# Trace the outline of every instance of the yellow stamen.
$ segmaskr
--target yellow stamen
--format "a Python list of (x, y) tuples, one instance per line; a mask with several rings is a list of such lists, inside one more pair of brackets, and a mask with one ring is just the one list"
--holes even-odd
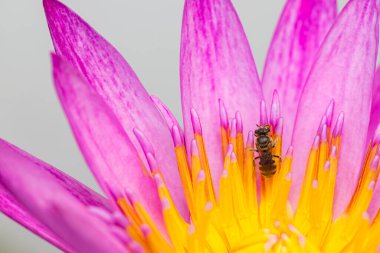
[[(293, 147), (289, 148), (286, 154), (280, 159), (282, 152), (282, 120), (274, 107), (275, 120), (269, 120), (277, 126), (270, 126), (270, 138), (276, 143), (271, 150), (276, 169), (275, 174), (271, 177), (260, 175), (255, 163), (254, 138), (253, 132), (249, 132), (246, 144), (244, 139), (240, 112), (236, 114), (229, 127), (226, 110), (222, 104), (221, 109), (221, 151), (224, 156), (224, 167), (219, 181), (219, 197), (215, 193), (202, 132), (196, 113), (192, 111), (194, 134), (189, 158), (178, 127), (172, 129), (175, 140), (175, 150), (179, 173), (190, 215), (188, 221), (182, 217), (176, 207), (159, 168), (151, 168), (150, 177), (155, 181), (162, 208), (162, 217), (167, 231), (160, 231), (138, 199), (128, 192), (116, 202), (129, 221), (126, 231), (132, 239), (141, 246), (144, 252), (223, 253), (232, 252), (236, 253), (265, 252), (283, 253), (288, 252), (309, 252), (313, 253), (324, 252), (375, 252), (380, 249), (380, 210), (372, 221), (367, 213), (379, 175), (380, 163), (378, 141), (370, 142), (356, 190), (345, 212), (334, 221), (333, 216), (334, 197), (339, 159), (347, 159), (339, 156), (341, 141), (343, 114), (339, 115), (336, 129), (332, 132), (330, 128), (331, 112), (323, 119), (318, 133), (310, 150), (298, 204), (294, 211), (288, 200), (293, 177), (292, 173)], [(153, 154), (148, 151), (148, 161), (158, 167)], [(257, 178), (261, 187), (257, 188)]]

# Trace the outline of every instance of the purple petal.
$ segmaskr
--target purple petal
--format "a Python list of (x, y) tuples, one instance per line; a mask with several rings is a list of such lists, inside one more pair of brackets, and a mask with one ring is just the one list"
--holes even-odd
[(283, 145), (286, 149), (289, 146), (298, 104), (305, 81), (317, 52), (322, 42), (335, 19), (337, 8), (336, 0), (314, 0), (310, 1), (298, 0), (288, 0), (278, 24), (268, 53), (264, 70), (262, 83), (265, 98), (268, 103), (272, 100), (273, 91), (277, 89), (281, 102), (281, 108), (285, 123), (285, 132), (283, 136)]
[(342, 137), (342, 141), (338, 174), (337, 179), (336, 196), (334, 206), (335, 215), (343, 213), (355, 189), (361, 166), (363, 154), (365, 149), (366, 138), (369, 121), (373, 81), (378, 43), (378, 28), (376, 4), (376, 0), (352, 0), (347, 4), (329, 33), (313, 66), (301, 98), (292, 139), (294, 150), (294, 183), (292, 199), (294, 204), (297, 198), (303, 178), (308, 152), (319, 126), (320, 121), (331, 100), (335, 99), (335, 116), (344, 111), (345, 116)]
[(123, 247), (110, 233), (107, 226), (91, 216), (84, 203), (71, 193), (51, 171), (55, 171), (55, 169), (20, 150), (5, 141), (0, 140), (0, 183), (12, 196), (21, 205), (37, 220), (38, 220), (51, 231), (75, 252), (109, 252), (105, 249), (112, 250), (112, 252), (125, 252)]
[(149, 139), (155, 148), (156, 156), (162, 170), (163, 174), (177, 206), (182, 214), (187, 216), (187, 209), (180, 180), (173, 148), (173, 143), (168, 127), (130, 66), (116, 50), (104, 39), (77, 15), (65, 6), (57, 1), (53, 0), (43, 0), (48, 23), (55, 49), (58, 55), (64, 56), (70, 63), (80, 71), (90, 85), (102, 97), (121, 123), (126, 133), (136, 148), (143, 162), (148, 165), (133, 133), (133, 128), (139, 128)]
[(223, 169), (222, 155), (220, 135), (219, 98), (223, 101), (229, 115), (234, 115), (236, 111), (240, 111), (245, 125), (244, 134), (247, 134), (249, 130), (254, 128), (256, 123), (259, 123), (259, 107), (262, 96), (262, 92), (255, 65), (249, 45), (241, 24), (230, 0), (186, 0), (185, 4), (182, 30), (181, 53), (181, 95), (186, 141), (189, 151), (193, 137), (190, 111), (193, 107), (199, 115), (201, 123), (214, 184), (218, 185), (219, 179)]
[[(367, 139), (367, 143), (369, 143), (369, 140), (373, 138), (375, 134), (376, 130), (380, 123), (380, 68), (378, 68), (375, 74), (375, 76), (373, 86), (373, 91), (372, 102), (370, 122), (369, 127)], [(377, 183), (374, 192), (373, 198), (368, 211), (371, 217), (373, 217), (378, 211), (380, 207), (380, 183)]]
[(372, 138), (378, 125), (380, 124), (380, 68), (378, 68), (375, 74), (375, 76), (373, 86), (372, 104), (371, 108), (371, 112), (369, 128), (368, 133), (368, 138)]
[[(123, 196), (125, 189), (134, 192), (152, 217), (157, 222), (161, 222), (161, 206), (154, 182), (142, 166), (137, 152), (119, 122), (111, 111), (101, 98), (95, 93), (78, 72), (77, 70), (59, 56), (53, 55), (54, 80), (57, 92), (78, 143), (85, 158), (88, 164), (100, 185), (110, 198)], [(144, 188), (144, 192), (140, 190)]]
[(0, 183), (0, 211), (29, 230), (60, 249), (66, 252), (72, 252), (65, 243), (37, 220), (25, 210), (25, 208), (20, 205), (2, 186)]
[[(20, 150), (18, 150), (19, 154), (27, 158), (32, 162), (39, 166), (40, 169), (46, 174), (53, 178), (57, 184), (58, 184), (70, 194), (74, 197), (85, 206), (93, 206), (101, 208), (107, 210), (111, 210), (113, 209), (109, 201), (100, 195), (76, 180), (62, 172), (43, 162)], [(3, 157), (3, 153), (0, 151), (0, 161), (7, 159), (7, 157)], [(0, 143), (6, 143), (5, 141), (0, 139)], [(9, 157), (10, 160), (14, 158)], [(6, 144), (10, 146), (10, 144)]]

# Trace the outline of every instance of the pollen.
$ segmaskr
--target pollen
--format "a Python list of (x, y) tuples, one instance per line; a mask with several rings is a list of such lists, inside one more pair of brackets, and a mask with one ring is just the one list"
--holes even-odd
[[(182, 131), (175, 123), (171, 129), (181, 182), (190, 215), (189, 220), (185, 220), (177, 210), (161, 172), (152, 149), (143, 147), (149, 166), (148, 173), (156, 183), (157, 191), (161, 201), (162, 217), (167, 231), (160, 231), (145, 209), (132, 192), (126, 191), (123, 197), (119, 197), (117, 203), (129, 222), (124, 223), (129, 249), (133, 252), (210, 252), (221, 253), (234, 252), (238, 253), (261, 252), (380, 252), (380, 211), (372, 220), (367, 212), (379, 174), (379, 150), (377, 138), (370, 142), (356, 189), (349, 205), (343, 214), (338, 217), (333, 217), (334, 192), (339, 159), (347, 159), (339, 156), (344, 114), (340, 113), (333, 127), (332, 116), (334, 105), (333, 100), (322, 117), (320, 125), (310, 149), (301, 191), (297, 206), (292, 207), (288, 199), (293, 177), (292, 172), (293, 146), (288, 147), (285, 153), (282, 148), (283, 117), (281, 118), (277, 94), (275, 93), (268, 120), (265, 102), (260, 105), (261, 115), (259, 124), (270, 128), (270, 137), (275, 143), (269, 152), (280, 159), (275, 159), (275, 175), (263, 176), (259, 169), (255, 144), (255, 136), (253, 131), (249, 131), (246, 137), (243, 133), (243, 121), (240, 113), (236, 112), (233, 118), (229, 118), (224, 102), (219, 100), (220, 123), (221, 153), (224, 158), (224, 168), (220, 179), (212, 178), (200, 119), (195, 110), (191, 110), (194, 137), (187, 151)], [(148, 142), (142, 133), (136, 130), (141, 146), (150, 146)], [(218, 193), (214, 187), (215, 180), (220, 180)]]

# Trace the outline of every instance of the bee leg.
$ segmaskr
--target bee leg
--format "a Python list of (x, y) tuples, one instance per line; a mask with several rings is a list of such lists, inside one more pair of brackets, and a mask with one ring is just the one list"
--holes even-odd
[(276, 138), (273, 142), (272, 148), (274, 148), (278, 142), (278, 138)]
[(256, 159), (260, 159), (262, 157), (260, 156), (254, 158), (256, 161)]
[(282, 160), (281, 156), (275, 155), (271, 155), (274, 157), (278, 158), (280, 161), (281, 163)]

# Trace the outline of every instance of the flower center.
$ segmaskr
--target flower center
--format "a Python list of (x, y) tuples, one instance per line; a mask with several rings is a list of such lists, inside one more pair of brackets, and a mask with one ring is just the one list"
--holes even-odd
[[(118, 199), (119, 206), (130, 222), (126, 228), (131, 240), (130, 249), (137, 252), (309, 252), (352, 252), (375, 251), (380, 243), (380, 213), (370, 222), (367, 211), (379, 173), (378, 141), (371, 142), (364, 162), (360, 179), (350, 204), (342, 216), (333, 220), (333, 206), (336, 178), (339, 159), (349, 159), (344, 157), (339, 158), (340, 144), (344, 117), (342, 113), (338, 116), (334, 129), (331, 124), (333, 107), (333, 101), (329, 106), (324, 115), (310, 151), (297, 208), (293, 210), (288, 200), (292, 179), (293, 148), (289, 147), (286, 155), (282, 157), (282, 135), (283, 121), (279, 114), (278, 104), (273, 103), (269, 123), (266, 116), (265, 103), (261, 107), (261, 126), (268, 126), (269, 131), (249, 132), (246, 142), (244, 142), (242, 118), (238, 111), (230, 123), (224, 104), (220, 100), (220, 119), (221, 151), (224, 157), (224, 170), (219, 181), (220, 185), (218, 195), (215, 191), (205, 148), (200, 121), (195, 110), (191, 111), (194, 135), (191, 145), (190, 158), (188, 158), (181, 130), (175, 124), (172, 128), (172, 133), (181, 181), (190, 213), (190, 221), (186, 221), (181, 217), (174, 204), (156, 161), (153, 150), (144, 152), (149, 164), (150, 173), (155, 180), (162, 207), (162, 213), (166, 228), (167, 235), (158, 229), (140, 202), (132, 193), (127, 191), (124, 197)], [(142, 146), (148, 142), (142, 134), (137, 135)], [(260, 136), (266, 136), (267, 140), (259, 140)]]

